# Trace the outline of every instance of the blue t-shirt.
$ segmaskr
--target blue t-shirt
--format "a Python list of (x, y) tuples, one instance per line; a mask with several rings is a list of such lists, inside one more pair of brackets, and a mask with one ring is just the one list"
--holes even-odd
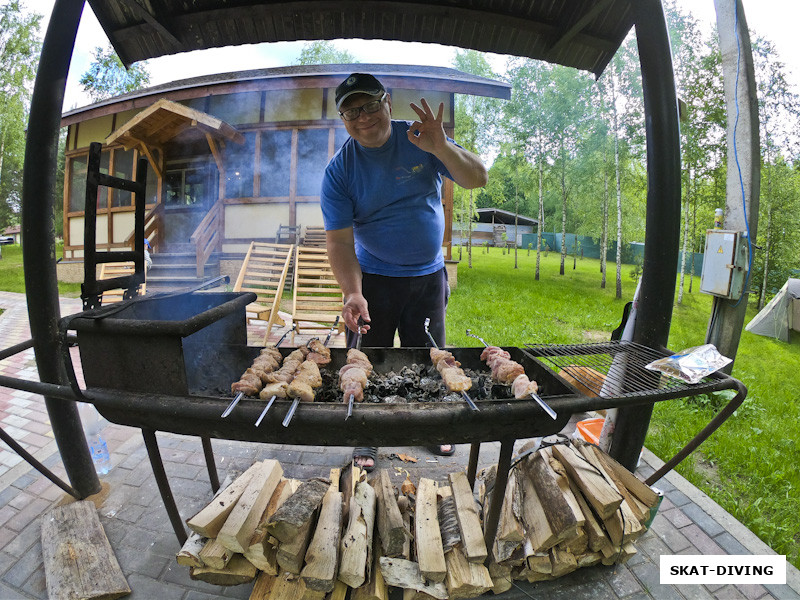
[(441, 249), (444, 230), (444, 214), (441, 199), (442, 176), (453, 179), (442, 162), (433, 155), (418, 148), (408, 141), (407, 134), (410, 123), (405, 121), (392, 121), (392, 132), (389, 140), (380, 148), (366, 148), (349, 137), (327, 165), (322, 184), (321, 201), (325, 230), (336, 230), (353, 226), (356, 256), (363, 272), (389, 276), (422, 276), (439, 270), (445, 265)]

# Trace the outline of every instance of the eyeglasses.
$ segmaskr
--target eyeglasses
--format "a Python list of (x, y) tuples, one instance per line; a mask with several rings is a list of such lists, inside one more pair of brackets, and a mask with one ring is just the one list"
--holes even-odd
[(386, 95), (384, 92), (379, 99), (371, 101), (359, 107), (350, 108), (344, 111), (340, 111), (339, 114), (345, 121), (351, 121), (357, 119), (360, 115), (361, 111), (368, 114), (374, 113), (378, 111)]

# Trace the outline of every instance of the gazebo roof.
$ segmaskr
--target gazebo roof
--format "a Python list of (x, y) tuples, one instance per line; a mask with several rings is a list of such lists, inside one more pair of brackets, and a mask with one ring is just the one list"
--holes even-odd
[(477, 209), (480, 223), (489, 223), (514, 224), (515, 220), (520, 225), (529, 225), (533, 226), (538, 225), (538, 220), (534, 218), (497, 208), (492, 207), (490, 208), (481, 208)]

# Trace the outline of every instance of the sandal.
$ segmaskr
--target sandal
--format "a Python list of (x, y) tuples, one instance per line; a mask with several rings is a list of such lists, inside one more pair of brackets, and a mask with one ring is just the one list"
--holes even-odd
[[(432, 453), (439, 456), (452, 456), (455, 452), (455, 444), (443, 444), (439, 445), (428, 446), (428, 450)], [(450, 450), (446, 451), (442, 450), (442, 446), (446, 446), (450, 446)]]
[[(352, 455), (353, 463), (363, 470), (369, 473), (374, 469), (377, 459), (377, 447), (355, 447)], [(354, 461), (358, 458), (367, 458), (372, 459), (373, 463), (371, 466), (360, 466)]]

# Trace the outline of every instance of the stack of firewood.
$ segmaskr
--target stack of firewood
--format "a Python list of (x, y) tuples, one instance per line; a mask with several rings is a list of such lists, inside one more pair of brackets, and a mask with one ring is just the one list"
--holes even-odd
[(408, 478), (397, 493), (386, 470), (378, 471), (369, 483), (358, 467), (331, 470), (330, 479), (313, 479), (303, 482), (284, 478), (280, 463), (271, 459), (255, 464), (219, 492), (210, 504), (186, 521), (193, 533), (176, 557), (179, 563), (191, 567), (191, 577), (219, 585), (232, 585), (257, 580), (250, 599), (291, 600), (320, 600), (324, 599), (386, 600), (389, 586), (404, 588), (404, 600), (473, 598), (490, 590), (499, 593), (511, 587), (513, 578), (534, 581), (558, 577), (582, 566), (626, 561), (635, 552), (632, 543), (641, 533), (659, 499), (654, 491), (593, 446), (559, 444), (527, 455), (511, 471), (493, 549), (486, 549), (480, 512), (486, 514), (497, 467), (482, 472), (477, 500), (464, 472), (451, 473), (445, 483), (421, 477), (417, 488)]

